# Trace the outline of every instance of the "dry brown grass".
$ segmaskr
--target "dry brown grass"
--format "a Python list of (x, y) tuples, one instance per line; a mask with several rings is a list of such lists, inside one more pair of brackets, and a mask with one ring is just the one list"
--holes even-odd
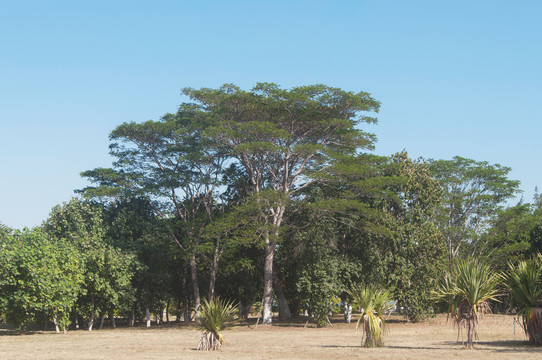
[(253, 322), (241, 324), (224, 332), (226, 342), (220, 351), (204, 352), (195, 350), (201, 332), (193, 326), (173, 325), (156, 326), (150, 329), (138, 328), (124, 328), (89, 331), (80, 330), (58, 335), (52, 332), (36, 332), (32, 334), (16, 335), (7, 330), (0, 330), (0, 359), (203, 359), (358, 359), (437, 359), (442, 360), (452, 358), (479, 359), (542, 359), (542, 349), (528, 346), (522, 330), (517, 326), (514, 336), (513, 316), (497, 315), (486, 315), (480, 323), (479, 333), (480, 339), (475, 345), (475, 350), (464, 350), (461, 340), (457, 341), (457, 330), (446, 319), (444, 314), (421, 323), (406, 323), (398, 316), (389, 319), (389, 333), (385, 339), (385, 347), (368, 349), (360, 347), (361, 332), (355, 330), (355, 324), (344, 324), (338, 318), (332, 327), (319, 329), (311, 325), (303, 329), (304, 322), (255, 327)]

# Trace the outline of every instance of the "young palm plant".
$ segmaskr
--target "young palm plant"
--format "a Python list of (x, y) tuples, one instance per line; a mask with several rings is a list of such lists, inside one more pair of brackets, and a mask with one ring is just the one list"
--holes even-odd
[(202, 306), (198, 309), (196, 309), (196, 315), (204, 332), (198, 344), (197, 350), (217, 350), (224, 344), (224, 338), (220, 332), (232, 323), (237, 312), (237, 308), (232, 301), (223, 300), (217, 297), (216, 299), (210, 301), (204, 300)]
[(460, 260), (456, 262), (449, 278), (445, 278), (439, 287), (435, 292), (435, 298), (439, 300), (446, 300), (449, 304), (449, 314), (453, 319), (457, 326), (459, 331), (466, 328), (467, 332), (467, 349), (473, 349), (473, 339), (478, 339), (477, 328), (482, 315), (490, 311), (489, 300), (498, 301), (499, 292), (498, 286), (502, 278), (500, 273), (492, 271), (489, 265), (470, 259), (468, 260)]
[(354, 307), (361, 309), (361, 314), (357, 323), (356, 330), (362, 323), (363, 334), (362, 341), (362, 345), (366, 347), (378, 347), (383, 346), (383, 336), (386, 329), (384, 315), (392, 309), (394, 302), (390, 292), (379, 288), (373, 285), (354, 287), (348, 292), (352, 298)]
[(510, 272), (507, 277), (507, 284), (511, 294), (513, 303), (518, 309), (518, 314), (522, 317), (524, 330), (529, 340), (530, 344), (539, 346), (542, 345), (542, 258), (539, 254), (537, 257), (526, 261), (520, 261), (516, 266), (510, 265)]

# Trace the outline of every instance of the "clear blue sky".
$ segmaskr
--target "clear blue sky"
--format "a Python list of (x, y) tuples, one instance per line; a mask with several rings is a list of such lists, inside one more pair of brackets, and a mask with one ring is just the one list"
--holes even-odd
[(112, 163), (108, 155), (108, 133), (122, 122), (157, 119), (166, 112), (174, 112), (182, 101), (179, 90), (184, 87), (214, 87), (231, 82), (248, 89), (257, 82), (270, 81), (286, 87), (319, 83), (354, 91), (366, 91), (382, 102), (378, 125), (367, 128), (378, 135), (375, 153), (387, 155), (406, 149), (412, 157), (449, 159), (456, 155), (512, 167), (511, 177), (520, 180), (526, 202), (531, 200), (536, 185), (542, 185), (541, 147), (542, 121), (540, 106), (542, 99), (542, 1), (376, 1), (159, 1), (46, 1), (0, 0), (0, 222), (15, 228), (40, 225), (54, 205), (70, 200), (74, 190), (86, 185), (79, 172)]

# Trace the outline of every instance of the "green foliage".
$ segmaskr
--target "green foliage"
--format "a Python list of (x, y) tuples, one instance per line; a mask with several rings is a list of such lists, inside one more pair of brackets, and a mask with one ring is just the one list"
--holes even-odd
[(131, 280), (138, 263), (134, 255), (124, 253), (120, 250), (106, 243), (105, 238), (107, 227), (103, 220), (104, 215), (102, 206), (73, 198), (69, 203), (54, 207), (49, 217), (43, 226), (46, 232), (55, 239), (67, 241), (76, 249), (81, 259), (81, 265), (84, 275), (84, 285), (78, 299), (78, 309), (86, 313), (90, 322), (99, 313), (105, 313), (118, 307), (121, 303), (132, 300), (134, 295)]
[(238, 310), (231, 300), (229, 301), (218, 298), (214, 300), (208, 301), (207, 299), (203, 299), (203, 303), (199, 309), (195, 309), (197, 318), (199, 320), (204, 333), (198, 345), (198, 350), (216, 350), (222, 346), (224, 342), (224, 338), (220, 332), (230, 325), (235, 318), (235, 315)]
[(472, 349), (473, 343), (473, 338), (477, 338), (477, 326), (482, 314), (489, 311), (489, 301), (499, 301), (500, 291), (498, 287), (503, 277), (501, 273), (492, 271), (488, 264), (471, 259), (463, 260), (460, 259), (455, 262), (452, 272), (449, 278), (444, 278), (440, 285), (434, 292), (435, 299), (446, 301), (449, 305), (449, 313), (452, 317), (460, 330), (467, 327), (468, 335), (467, 347)]
[(421, 160), (415, 161), (409, 159), (406, 153), (399, 153), (391, 156), (391, 162), (386, 172), (397, 179), (397, 183), (391, 186), (399, 201), (392, 199), (386, 202), (385, 213), (383, 224), (391, 233), (384, 237), (384, 251), (381, 262), (387, 274), (385, 280), (389, 287), (394, 289), (394, 296), (403, 306), (407, 319), (417, 321), (425, 318), (430, 315), (433, 303), (430, 293), (434, 288), (444, 269), (445, 249), (444, 239), (435, 225), (435, 213), (442, 192), (437, 182), (431, 177), (428, 165)]
[(83, 285), (82, 258), (74, 246), (62, 239), (51, 239), (38, 229), (14, 233), (2, 240), (0, 255), (0, 304), (7, 320), (18, 326), (22, 326), (36, 319), (36, 315), (45, 314), (60, 327), (67, 328), (70, 323), (69, 316)]
[(479, 162), (457, 156), (450, 160), (430, 160), (432, 174), (440, 183), (444, 191), (438, 218), (439, 227), (443, 233), (447, 242), (449, 259), (451, 260), (460, 256), (479, 255), (479, 251), (476, 247), (480, 236), (488, 226), (490, 222), (506, 201), (515, 196), (519, 191), (519, 181), (507, 179), (507, 177), (511, 169), (498, 164), (492, 165), (485, 161)]
[(339, 295), (343, 291), (343, 286), (340, 282), (339, 277), (340, 264), (330, 245), (333, 244), (333, 224), (315, 224), (315, 226), (306, 232), (299, 234), (302, 248), (297, 260), (299, 275), (296, 285), (297, 285), (298, 295), (305, 308), (314, 315), (315, 321), (318, 327), (324, 327), (328, 325), (328, 313), (334, 308), (333, 297)]
[(538, 346), (542, 345), (542, 256), (539, 255), (528, 260), (521, 261), (516, 265), (509, 264), (510, 270), (508, 276), (505, 278), (512, 297), (512, 304), (516, 306), (518, 310), (518, 314), (522, 317), (524, 329), (529, 338), (530, 343)]
[(531, 204), (521, 204), (501, 210), (497, 212), (495, 217), (491, 220), (489, 229), (481, 235), (479, 241), (472, 246), (476, 248), (476, 252), (483, 254), (493, 266), (504, 270), (505, 266), (508, 262), (515, 263), (526, 258), (531, 247), (531, 237), (539, 221), (539, 216), (533, 213)]
[(361, 309), (361, 313), (357, 323), (356, 330), (362, 323), (363, 333), (362, 344), (366, 347), (378, 347), (383, 346), (383, 337), (386, 329), (386, 325), (384, 315), (393, 309), (394, 303), (391, 292), (374, 285), (368, 285), (366, 286), (354, 286), (348, 292), (353, 301), (353, 307)]

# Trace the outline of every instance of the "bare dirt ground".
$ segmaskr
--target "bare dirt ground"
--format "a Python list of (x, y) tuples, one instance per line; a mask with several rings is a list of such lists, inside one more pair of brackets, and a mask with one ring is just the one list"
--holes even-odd
[(400, 316), (393, 316), (388, 320), (389, 332), (385, 339), (385, 348), (361, 348), (361, 331), (356, 331), (354, 323), (346, 324), (338, 318), (333, 320), (334, 326), (320, 329), (311, 324), (303, 329), (305, 322), (277, 323), (272, 326), (254, 326), (255, 320), (239, 324), (223, 332), (227, 343), (218, 351), (204, 352), (195, 350), (201, 331), (192, 325), (168, 324), (151, 328), (122, 328), (87, 331), (81, 330), (71, 330), (66, 335), (40, 331), (19, 336), (6, 328), (0, 328), (0, 359), (201, 359), (362, 359), (492, 359), (542, 359), (542, 349), (529, 346), (521, 328), (517, 324), (515, 335), (513, 316), (501, 315), (486, 315), (479, 325), (479, 340), (475, 345), (475, 350), (465, 350), (460, 338), (457, 342), (457, 329), (447, 322), (445, 314), (421, 323), (405, 323)]

